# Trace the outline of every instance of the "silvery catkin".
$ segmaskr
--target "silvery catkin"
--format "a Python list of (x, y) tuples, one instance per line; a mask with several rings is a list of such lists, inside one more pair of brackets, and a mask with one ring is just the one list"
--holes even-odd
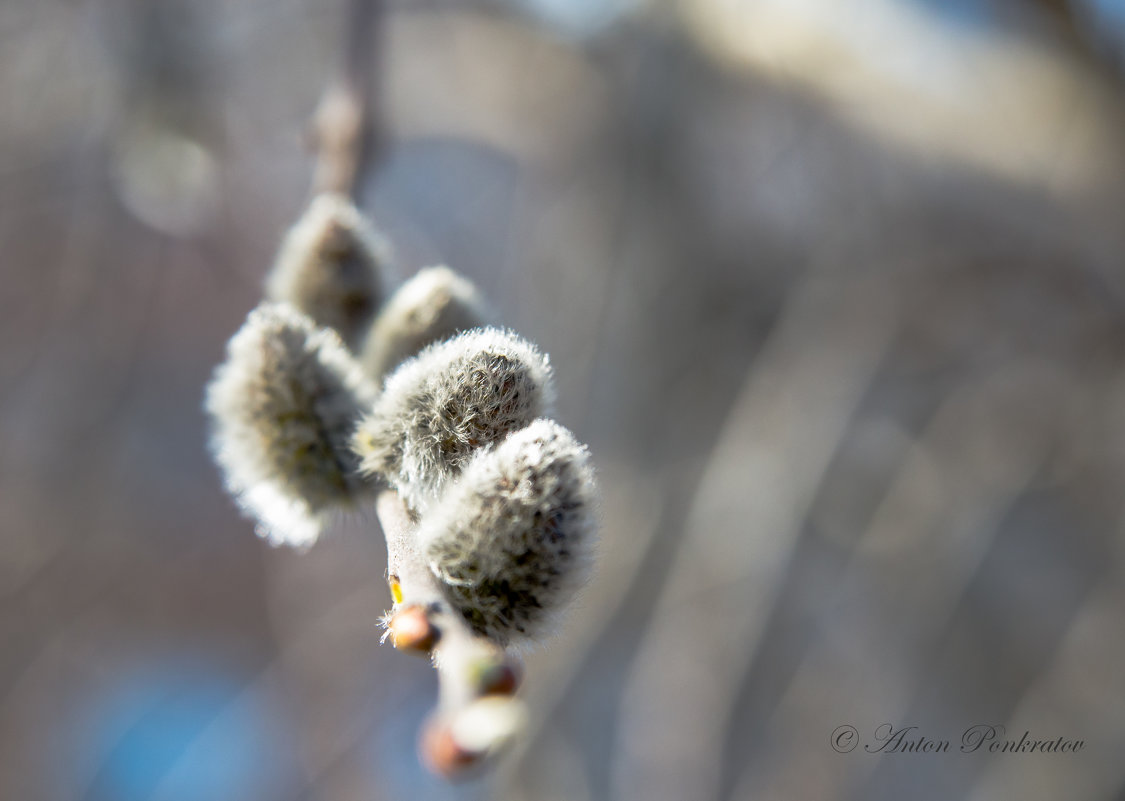
[(396, 290), (379, 311), (367, 337), (362, 354), (362, 363), (369, 376), (380, 379), (399, 364), (431, 344), (451, 337), (460, 332), (485, 325), (491, 316), (486, 310), (483, 299), (472, 282), (445, 266), (424, 268)]
[(518, 642), (544, 636), (558, 614), (585, 581), (591, 565), (596, 531), (594, 478), (587, 451), (566, 428), (551, 420), (540, 419), (514, 432), (493, 447), (480, 449), (419, 524), (418, 544), (449, 601), (476, 632), (499, 643)]
[(388, 259), (388, 248), (352, 202), (343, 195), (327, 193), (315, 197), (306, 211), (284, 237), (273, 268), (266, 281), (267, 300), (289, 303), (308, 316), (318, 325), (335, 329), (347, 345), (354, 349), (361, 346), (375, 312), (382, 300), (381, 269)]
[(207, 392), (206, 407), (213, 419), (212, 449), (228, 487), (243, 509), (258, 521), (258, 533), (273, 542), (305, 546), (314, 542), (332, 513), (370, 495), (370, 483), (358, 472), (358, 460), (350, 447), (350, 439), (362, 411), (371, 407), (377, 393), (334, 331), (317, 327), (312, 320), (287, 304), (261, 304), (229, 343), (226, 362), (219, 366)]
[(386, 480), (417, 514), (437, 499), (446, 483), (458, 474), (477, 449), (488, 445), (548, 413), (553, 400), (553, 380), (548, 358), (527, 341), (513, 333), (495, 328), (474, 329), (444, 342), (434, 344), (400, 366), (388, 377), (381, 396), (359, 427), (353, 444), (363, 469)]

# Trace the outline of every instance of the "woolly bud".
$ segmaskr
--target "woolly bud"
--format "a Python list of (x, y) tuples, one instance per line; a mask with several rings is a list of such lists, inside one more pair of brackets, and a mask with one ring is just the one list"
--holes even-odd
[(266, 295), (269, 300), (289, 302), (320, 325), (336, 330), (350, 347), (358, 347), (381, 299), (380, 266), (387, 261), (387, 247), (348, 198), (338, 194), (321, 194), (314, 199), (306, 212), (285, 236), (273, 269), (267, 280)]
[(439, 266), (421, 270), (394, 293), (379, 312), (371, 329), (364, 348), (362, 362), (369, 375), (377, 379), (429, 344), (448, 338), (459, 332), (484, 325), (488, 317), (482, 298), (473, 284), (447, 267)]
[(565, 428), (550, 420), (537, 420), (491, 449), (480, 450), (435, 506), (420, 520), (418, 543), (450, 602), (477, 633), (503, 645), (513, 640), (541, 637), (587, 577), (596, 535), (594, 479), (587, 452)]
[(514, 334), (497, 329), (474, 329), (450, 340), (430, 346), (391, 374), (372, 413), (361, 423), (353, 443), (364, 470), (381, 475), (393, 486), (412, 510), (421, 511), (436, 498), (446, 483), (458, 474), (475, 450), (498, 440), (546, 412), (552, 400), (552, 377), (548, 359), (529, 343)]
[(252, 312), (240, 331), (229, 341), (227, 361), (218, 368), (207, 392), (206, 407), (213, 420), (212, 451), (225, 476), (227, 486), (244, 510), (259, 521), (258, 533), (274, 543), (305, 545), (314, 542), (332, 511), (346, 506), (369, 489), (350, 447), (350, 438), (362, 409), (370, 408), (377, 393), (334, 332), (316, 327), (312, 321), (286, 304), (264, 304)]

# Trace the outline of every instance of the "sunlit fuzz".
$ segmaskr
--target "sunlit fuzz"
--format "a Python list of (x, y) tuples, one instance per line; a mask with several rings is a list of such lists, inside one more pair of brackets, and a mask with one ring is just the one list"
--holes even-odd
[(445, 342), (434, 344), (397, 368), (387, 379), (381, 397), (357, 430), (354, 446), (365, 471), (382, 477), (397, 490), (409, 508), (419, 513), (437, 498), (446, 483), (460, 472), (475, 450), (498, 440), (548, 412), (553, 399), (552, 373), (547, 357), (514, 333), (490, 328), (474, 329)]
[(226, 362), (219, 366), (207, 391), (206, 406), (213, 423), (212, 448), (229, 490), (247, 513), (258, 521), (258, 533), (272, 542), (305, 545), (313, 543), (334, 511), (350, 507), (356, 499), (371, 496), (371, 484), (358, 470), (358, 462), (349, 442), (362, 411), (371, 407), (377, 393), (335, 332), (316, 326), (310, 319), (286, 304), (263, 304), (250, 314), (244, 326), (229, 342)]
[(449, 485), (441, 500), (421, 520), (418, 533), (419, 546), (449, 601), (476, 632), (500, 644), (541, 637), (549, 631), (555, 618), (585, 581), (592, 563), (596, 535), (595, 480), (586, 449), (564, 428), (551, 420), (537, 420), (493, 447), (479, 450), (457, 480)]
[(305, 213), (284, 237), (278, 256), (266, 284), (266, 299), (290, 303), (319, 325), (335, 329), (350, 348), (360, 347), (376, 310), (382, 299), (380, 270), (388, 259), (388, 249), (359, 211), (346, 196), (328, 193), (316, 196)]
[(480, 294), (472, 283), (446, 266), (424, 268), (399, 288), (388, 300), (378, 314), (371, 328), (363, 350), (362, 363), (369, 376), (380, 378), (404, 360), (414, 355), (426, 346), (472, 328), (485, 325), (489, 318)]

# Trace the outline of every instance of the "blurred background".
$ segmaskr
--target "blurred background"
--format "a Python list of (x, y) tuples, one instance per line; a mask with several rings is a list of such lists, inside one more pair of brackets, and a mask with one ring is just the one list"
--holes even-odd
[[(378, 644), (377, 616), (390, 606), (383, 545), (374, 516), (344, 522), (306, 554), (268, 547), (237, 512), (208, 456), (202, 389), (260, 290), (280, 236), (306, 205), (313, 162), (302, 140), (309, 116), (338, 62), (347, 9), (341, 0), (4, 0), (0, 23), (0, 798), (33, 801), (437, 799), (1076, 799), (1125, 798), (1125, 223), (1125, 2), (1111, 0), (397, 0), (386, 7), (375, 94), (384, 147), (364, 186), (364, 206), (397, 247), (392, 285), (426, 265), (447, 262), (479, 284), (503, 320), (551, 353), (559, 382), (559, 419), (592, 446), (604, 491), (601, 569), (560, 636), (527, 659), (532, 730), (491, 774), (454, 787), (428, 776), (415, 759), (415, 737), (437, 691), (426, 663)], [(1078, 754), (957, 754), (961, 732), (977, 724), (1005, 725), (1008, 736), (1085, 741)], [(953, 743), (947, 754), (870, 754), (863, 746), (885, 722)], [(832, 733), (854, 725), (861, 747), (838, 754)]]

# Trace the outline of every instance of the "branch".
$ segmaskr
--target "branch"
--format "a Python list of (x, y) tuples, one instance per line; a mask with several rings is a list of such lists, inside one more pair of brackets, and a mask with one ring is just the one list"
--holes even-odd
[(494, 642), (474, 632), (463, 616), (450, 606), (429, 564), (417, 548), (417, 528), (398, 493), (387, 489), (378, 496), (376, 508), (388, 547), (388, 576), (395, 605), (384, 620), (388, 635), (396, 648), (430, 655), (439, 674), (439, 703), (426, 728), (420, 745), (424, 759), (438, 772), (449, 777), (477, 763), (504, 745), (523, 725), (523, 704), (511, 697), (517, 688), (519, 672), (516, 660)]
[(381, 134), (376, 121), (374, 94), (374, 78), (385, 11), (383, 0), (350, 0), (346, 17), (345, 46), (338, 74), (327, 86), (311, 121), (310, 138), (316, 161), (312, 186), (312, 194), (337, 193), (357, 199), (365, 173), (374, 160), (376, 148), (373, 141)]
[[(376, 508), (388, 547), (388, 575), (394, 607), (381, 619), (395, 648), (429, 655), (439, 673), (439, 701), (420, 742), (422, 756), (436, 772), (450, 777), (494, 754), (524, 727), (524, 705), (515, 698), (519, 665), (507, 648), (547, 636), (588, 575), (593, 558), (595, 483), (587, 451), (568, 430), (548, 418), (553, 395), (550, 361), (535, 346), (503, 328), (479, 328), (484, 307), (471, 284), (444, 267), (421, 272), (381, 305), (380, 246), (354, 205), (372, 157), (371, 60), (384, 11), (381, 0), (351, 0), (341, 74), (328, 86), (312, 121), (315, 152), (314, 203), (286, 238), (268, 284), (269, 299), (235, 336), (208, 392), (208, 410), (214, 419), (213, 450), (231, 490), (271, 541), (311, 546), (332, 514), (377, 497)], [(375, 386), (388, 373), (381, 392)]]

